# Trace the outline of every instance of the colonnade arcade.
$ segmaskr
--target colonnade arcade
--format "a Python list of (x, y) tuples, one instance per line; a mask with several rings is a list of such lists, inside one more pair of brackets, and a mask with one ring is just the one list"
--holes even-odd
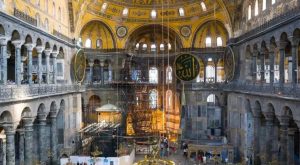
[(247, 121), (247, 141), (246, 156), (253, 159), (255, 164), (264, 164), (270, 162), (280, 162), (280, 164), (295, 164), (295, 157), (299, 157), (300, 151), (300, 147), (299, 124), (294, 120), (292, 111), (289, 106), (284, 106), (279, 113), (274, 111), (276, 110), (271, 102), (263, 106), (259, 101), (257, 101), (250, 103), (250, 101), (246, 99)]
[(57, 67), (57, 59), (64, 59), (64, 51), (62, 47), (59, 47), (46, 41), (43, 43), (42, 39), (38, 38), (35, 40), (29, 35), (22, 37), (18, 30), (13, 30), (11, 36), (6, 35), (4, 29), (2, 25), (0, 25), (0, 40), (1, 52), (0, 69), (1, 73), (0, 76), (1, 84), (14, 84), (18, 85), (25, 84), (57, 84), (57, 76), (58, 72)]
[[(0, 151), (4, 157), (0, 159), (0, 164), (14, 165), (19, 164), (31, 165), (32, 164), (37, 164), (54, 163), (58, 161), (59, 153), (63, 146), (64, 136), (64, 128), (63, 115), (65, 107), (65, 101), (62, 99), (58, 106), (55, 101), (52, 102), (48, 110), (47, 109), (44, 103), (41, 103), (36, 111), (33, 110), (28, 107), (24, 108), (20, 117), (20, 121), (14, 121), (13, 116), (9, 111), (5, 111), (1, 114), (0, 119), (0, 128), (2, 128), (1, 139), (1, 146)], [(34, 116), (34, 112), (38, 113)]]
[(248, 81), (265, 83), (274, 84), (279, 84), (281, 87), (284, 84), (291, 84), (295, 85), (300, 83), (300, 56), (300, 30), (296, 29), (293, 33), (289, 35), (285, 32), (282, 32), (277, 38), (273, 36), (274, 37), (269, 38), (269, 42), (267, 39), (260, 42), (260, 44), (247, 45), (246, 50), (246, 62), (248, 65), (246, 78)]

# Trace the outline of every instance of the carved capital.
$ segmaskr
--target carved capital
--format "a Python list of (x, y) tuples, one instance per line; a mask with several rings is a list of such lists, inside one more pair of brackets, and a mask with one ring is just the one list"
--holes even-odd
[(288, 135), (290, 136), (294, 136), (297, 130), (296, 128), (288, 128)]
[(286, 116), (281, 116), (280, 119), (280, 125), (284, 127), (287, 127), (289, 124), (290, 117)]
[(38, 46), (36, 47), (37, 53), (41, 54), (43, 52), (44, 48), (42, 46)]
[(16, 49), (20, 49), (23, 43), (21, 40), (14, 40), (16, 41), (12, 41), (12, 43), (15, 47)]
[(0, 37), (0, 46), (6, 46), (8, 41), (9, 40), (5, 37)]
[(26, 47), (28, 51), (33, 51), (33, 48), (36, 46), (33, 44), (25, 44)]
[(274, 116), (275, 116), (273, 112), (263, 112), (263, 114), (266, 120), (272, 122), (273, 122), (274, 118)]
[(51, 49), (45, 49), (44, 51), (46, 56), (50, 56), (51, 54)]
[(5, 123), (4, 122), (3, 127), (5, 131), (5, 134), (15, 134), (15, 129), (13, 124), (11, 123)]
[(52, 56), (53, 58), (57, 58), (57, 57), (59, 53), (58, 51), (54, 51), (53, 53), (52, 51)]
[(280, 50), (285, 49), (288, 44), (288, 42), (286, 41), (280, 41), (278, 42), (279, 48)]

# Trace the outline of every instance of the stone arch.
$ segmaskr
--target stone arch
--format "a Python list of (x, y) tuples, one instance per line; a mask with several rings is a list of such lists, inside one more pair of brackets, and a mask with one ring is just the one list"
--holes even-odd
[(255, 115), (261, 115), (262, 111), (262, 107), (260, 101), (256, 100), (254, 103), (254, 105), (252, 109), (253, 115), (257, 116)]
[(32, 37), (28, 34), (25, 38), (25, 44), (30, 44), (34, 41), (32, 41)]
[(43, 44), (41, 39), (39, 38), (37, 38), (36, 42), (36, 46), (42, 46)]
[(91, 95), (93, 96), (89, 97), (89, 99), (88, 103), (89, 109), (93, 109), (99, 107), (101, 105), (101, 101), (102, 101), (100, 97), (97, 95)]
[(11, 112), (7, 111), (5, 111), (1, 113), (0, 118), (0, 123), (12, 123), (13, 122), (13, 118)]
[(52, 101), (50, 105), (50, 115), (54, 117), (56, 117), (57, 113), (57, 105), (55, 101)]
[(56, 45), (54, 43), (52, 51), (54, 52), (58, 51), (58, 49)]
[(220, 104), (219, 100), (219, 96), (216, 95), (218, 94), (213, 93), (209, 93), (206, 98), (206, 101), (208, 105), (218, 106)]
[(57, 57), (59, 59), (64, 59), (64, 51), (63, 47), (60, 47), (59, 49), (59, 53)]
[(51, 49), (50, 43), (48, 42), (46, 42), (45, 47), (45, 49)]
[(25, 107), (22, 112), (21, 114), (21, 118), (29, 118), (33, 116), (32, 113), (31, 109), (29, 107)]
[(46, 116), (46, 108), (44, 103), (41, 103), (38, 108), (37, 113), (37, 119), (44, 119)]
[(11, 37), (11, 41), (20, 40), (21, 38), (21, 37), (20, 33), (16, 30), (15, 29), (12, 33)]

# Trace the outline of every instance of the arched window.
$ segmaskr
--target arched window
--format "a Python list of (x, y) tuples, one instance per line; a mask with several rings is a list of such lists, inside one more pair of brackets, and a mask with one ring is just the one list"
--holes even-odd
[(216, 99), (214, 94), (210, 94), (207, 98), (207, 103), (211, 103), (215, 104)]
[(58, 12), (58, 16), (60, 18), (58, 18), (60, 22), (62, 17), (61, 8), (59, 7)]
[(124, 17), (128, 16), (129, 11), (128, 8), (124, 8), (122, 14)]
[(258, 1), (259, 0), (256, 0), (255, 3), (255, 16), (257, 16), (259, 14)]
[(149, 71), (149, 82), (152, 83), (158, 83), (158, 69), (155, 67), (151, 67)]
[(47, 17), (45, 20), (45, 24), (44, 22), (45, 26), (45, 30), (48, 31), (49, 29), (49, 23)]
[(92, 44), (91, 40), (92, 39), (88, 38), (85, 43), (85, 47), (87, 48), (91, 48)]
[(136, 50), (138, 50), (140, 45), (138, 42), (136, 45)]
[(166, 83), (168, 84), (172, 83), (172, 67), (170, 66), (168, 66), (166, 70)]
[(105, 2), (106, 3), (103, 3), (101, 8), (101, 12), (105, 12), (108, 6), (109, 5)]
[(171, 90), (167, 90), (166, 95), (166, 104), (167, 110), (171, 110), (173, 106), (171, 105), (173, 104), (172, 99), (172, 91)]
[(211, 47), (212, 46), (212, 42), (211, 37), (206, 37), (206, 39), (205, 43), (206, 47)]
[(266, 0), (263, 0), (262, 5), (262, 9), (263, 11), (266, 10), (266, 4), (267, 4)]
[(217, 37), (217, 46), (219, 47), (223, 46), (222, 38), (221, 37)]
[(39, 13), (36, 13), (35, 20), (36, 18), (37, 23), (37, 27), (40, 27), (40, 17)]
[(162, 42), (160, 45), (160, 50), (163, 51), (165, 50), (164, 44)]
[(151, 44), (151, 51), (154, 52), (156, 51), (156, 45), (155, 44)]
[(56, 11), (55, 4), (53, 1), (53, 5), (52, 14), (55, 19), (56, 14), (55, 16)]
[(96, 42), (96, 47), (97, 49), (101, 49), (102, 47), (102, 40), (101, 39), (97, 39)]
[(207, 83), (211, 83), (215, 81), (215, 67), (213, 66), (213, 62), (208, 62), (211, 64), (208, 64), (207, 68), (206, 66), (206, 81)]
[(171, 44), (169, 42), (168, 44), (168, 49), (171, 50), (172, 48)]
[(183, 8), (179, 8), (179, 14), (180, 16), (184, 16), (185, 15), (184, 10)]
[(147, 46), (148, 47), (146, 43), (144, 43), (142, 47), (142, 48), (144, 51), (147, 50)]
[(157, 14), (156, 10), (152, 10), (151, 13), (151, 17), (152, 19), (156, 19), (157, 15)]
[(251, 13), (252, 13), (251, 9), (251, 5), (249, 5), (248, 8), (248, 20), (252, 19), (251, 18)]
[(158, 94), (157, 90), (154, 89), (150, 91), (149, 96), (149, 107), (152, 109), (156, 109), (157, 108), (157, 104)]
[(203, 11), (206, 11), (207, 10), (206, 6), (204, 2), (201, 2), (201, 6)]
[(272, 4), (275, 4), (276, 2), (276, 0), (272, 0)]

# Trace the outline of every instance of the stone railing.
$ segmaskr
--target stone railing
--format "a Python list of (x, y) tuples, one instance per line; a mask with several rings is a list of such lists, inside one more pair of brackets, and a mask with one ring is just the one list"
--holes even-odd
[(58, 31), (54, 29), (53, 31), (53, 35), (56, 36), (61, 39), (66, 41), (70, 43), (74, 43), (73, 44), (75, 43), (75, 39), (72, 39), (63, 34)]
[(0, 87), (0, 104), (1, 102), (12, 101), (16, 100), (29, 99), (35, 97), (39, 97), (52, 95), (69, 93), (76, 92), (80, 92), (84, 91), (84, 86), (76, 85), (31, 85), (33, 86), (26, 85), (18, 87), (14, 85), (9, 85), (3, 86), (5, 85), (1, 86)]
[(14, 16), (34, 26), (37, 26), (37, 21), (36, 19), (31, 17), (25, 13), (15, 8), (14, 11)]

